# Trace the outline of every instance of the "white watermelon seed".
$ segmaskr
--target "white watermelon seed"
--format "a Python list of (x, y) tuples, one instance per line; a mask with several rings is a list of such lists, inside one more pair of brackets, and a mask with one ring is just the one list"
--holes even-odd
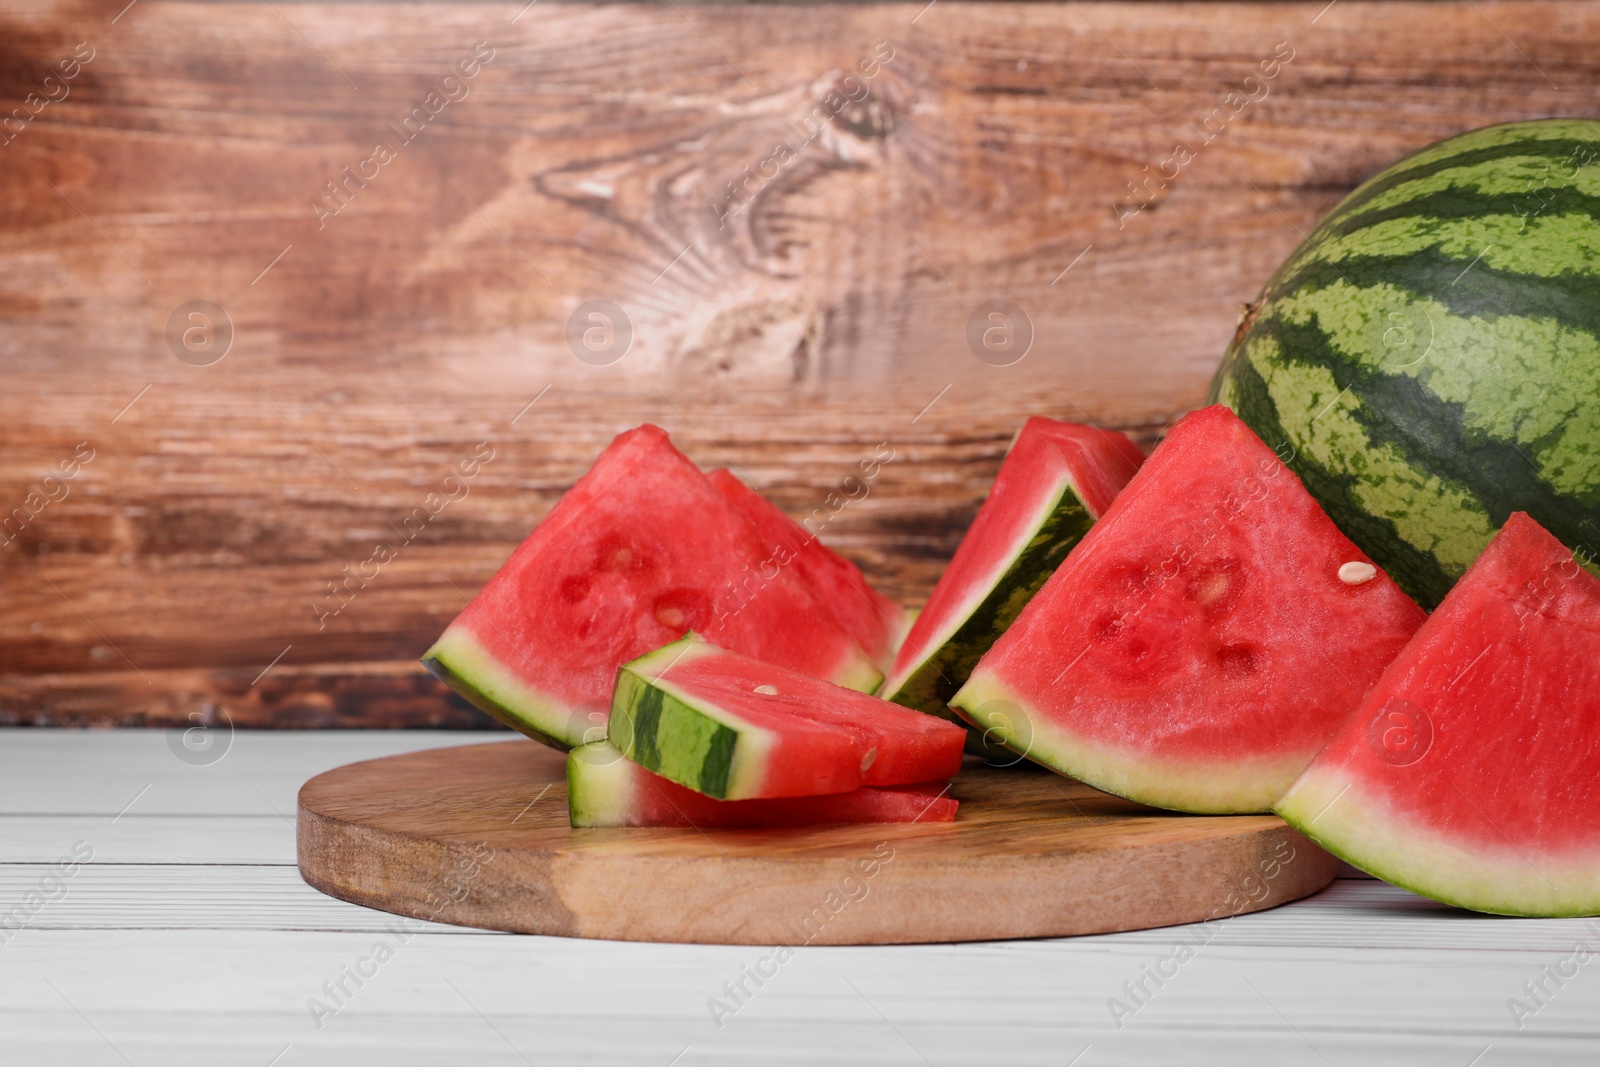
[(779, 691), (776, 687), (769, 684), (763, 684), (754, 688), (753, 692), (763, 695), (778, 695)]
[(866, 752), (861, 761), (860, 771), (864, 774), (875, 761), (878, 753), (877, 747), (873, 747)]
[(1372, 580), (1377, 576), (1377, 569), (1370, 563), (1358, 561), (1351, 561), (1341, 565), (1338, 571), (1338, 578), (1345, 584), (1353, 586), (1363, 584)]
[(1227, 573), (1218, 571), (1204, 578), (1196, 591), (1195, 598), (1197, 602), (1203, 605), (1208, 605), (1218, 600), (1227, 593), (1231, 584), (1230, 578)]

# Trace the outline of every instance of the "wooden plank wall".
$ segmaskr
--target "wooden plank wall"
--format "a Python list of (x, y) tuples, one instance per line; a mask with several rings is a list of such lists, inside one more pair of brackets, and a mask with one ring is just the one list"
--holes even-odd
[[(0, 722), (169, 724), (227, 715), (240, 725), (466, 725), (484, 721), (420, 674), (414, 658), (616, 431), (650, 418), (705, 465), (733, 465), (793, 513), (811, 512), (880, 441), (896, 451), (869, 493), (832, 517), (823, 534), (909, 604), (924, 598), (979, 502), (1014, 426), (1030, 411), (1130, 427), (1149, 443), (1172, 416), (1200, 402), (1239, 309), (1316, 218), (1362, 178), (1431, 139), (1494, 121), (1595, 111), (1600, 10), (1582, 3), (1102, 3), (756, 6), (409, 3), (12, 3), (0, 18), (0, 451)], [(326, 586), (371, 559), (375, 543), (415, 529), (397, 555), (335, 616)], [(1009, 316), (1011, 348), (980, 343), (996, 307)], [(482, 448), (493, 452), (468, 484), (443, 479)], [(455, 494), (424, 525), (403, 525), (436, 491)], [(594, 300), (610, 302), (612, 323), (587, 318)]]

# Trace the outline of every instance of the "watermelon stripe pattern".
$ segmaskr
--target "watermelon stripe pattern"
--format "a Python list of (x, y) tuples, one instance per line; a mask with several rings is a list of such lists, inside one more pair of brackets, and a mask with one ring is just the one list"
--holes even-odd
[[(879, 693), (886, 700), (955, 721), (947, 702), (964, 684), (980, 658), (1007, 629), (1144, 462), (1143, 452), (1121, 432), (1034, 416), (1027, 419), (1012, 441), (990, 492), (896, 656)], [(969, 751), (979, 755), (996, 755), (990, 740), (976, 730), (969, 739)]]
[(965, 731), (959, 726), (860, 693), (716, 647), (692, 634), (623, 665), (618, 673), (609, 725), (611, 741), (624, 756), (651, 772), (718, 801), (776, 798), (850, 792), (864, 786), (907, 785), (951, 778), (960, 770)]
[(888, 698), (902, 705), (957, 720), (946, 704), (968, 678), (976, 664), (1093, 525), (1094, 519), (1070, 487), (1064, 489), (1048, 518), (995, 585), (953, 634)]
[[(624, 735), (623, 747), (634, 762), (711, 797), (727, 796), (734, 750), (739, 733), (625, 669), (619, 676), (616, 698), (617, 705), (628, 709), (626, 717), (613, 728)], [(678, 744), (663, 744), (664, 735), (674, 737)]]
[(1242, 325), (1213, 384), (1212, 398), (1230, 406), (1288, 463), (1344, 531), (1424, 606), (1435, 606), (1512, 512), (1526, 510), (1595, 569), (1600, 550), (1600, 135), (1600, 125), (1586, 120), (1548, 120), (1492, 127), (1451, 139), (1404, 159), (1345, 198), (1273, 277)]

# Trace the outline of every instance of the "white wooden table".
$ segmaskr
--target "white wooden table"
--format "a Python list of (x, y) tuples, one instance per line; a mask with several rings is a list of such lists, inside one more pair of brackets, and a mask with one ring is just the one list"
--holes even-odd
[[(1200, 937), (1191, 927), (1064, 940), (871, 948), (803, 947), (719, 1029), (707, 1006), (764, 951), (747, 947), (650, 945), (504, 935), (429, 924), (395, 935), (396, 917), (332, 900), (302, 884), (294, 864), (294, 795), (308, 776), (351, 760), (483, 739), (485, 735), (393, 732), (237, 733), (219, 761), (197, 766), (177, 758), (165, 733), (0, 730), (0, 908), (32, 910), (21, 930), (0, 930), (0, 1064), (246, 1067), (370, 1064), (679, 1064), (1076, 1064), (1423, 1064), (1453, 1067), (1600, 1062), (1600, 956), (1581, 967), (1563, 962), (1580, 941), (1600, 950), (1600, 926), (1577, 920), (1508, 920), (1462, 914), (1368, 879), (1345, 878), (1314, 898), (1273, 911), (1229, 920), (1200, 947), (1118, 1028), (1107, 1003), (1180, 944)], [(307, 1003), (363, 959), (383, 940), (393, 952), (320, 1026)], [(76, 848), (94, 855), (57, 885), (48, 872)], [(1551, 994), (1536, 1008), (1522, 984), (1542, 981)], [(1543, 968), (1577, 970), (1557, 987)], [(1514, 1022), (1511, 997), (1536, 1010)]]

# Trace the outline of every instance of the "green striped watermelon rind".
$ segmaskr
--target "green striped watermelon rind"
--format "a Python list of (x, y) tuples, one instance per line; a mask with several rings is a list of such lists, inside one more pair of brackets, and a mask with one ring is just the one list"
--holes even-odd
[(531, 738), (563, 752), (606, 735), (606, 725), (603, 715), (591, 720), (581, 712), (529, 686), (508, 669), (464, 626), (453, 623), (421, 658), (426, 668), (464, 699), (493, 718)]
[(930, 652), (900, 679), (890, 677), (878, 694), (885, 700), (968, 725), (950, 709), (948, 701), (967, 680), (975, 666), (1092, 526), (1094, 519), (1069, 476), (1063, 475), (1057, 493), (1044, 499), (1026, 540), (1020, 540), (998, 565), (994, 579), (976, 587), (965, 610), (955, 613), (945, 633), (930, 641)]
[(980, 665), (952, 700), (952, 705), (975, 727), (1032, 760), (1100, 790), (1146, 805), (1199, 814), (1256, 814), (1265, 812), (1316, 754), (1315, 750), (1265, 760), (1242, 755), (1223, 768), (1214, 761), (1202, 764), (1158, 759), (1149, 752), (1094, 743), (1054, 722)]
[(1317, 764), (1309, 768), (1274, 806), (1275, 813), (1322, 848), (1362, 870), (1392, 884), (1446, 904), (1475, 911), (1512, 916), (1567, 917), (1600, 915), (1600, 869), (1592, 857), (1569, 860), (1541, 855), (1536, 864), (1509, 842), (1502, 849), (1465, 848), (1449, 843), (1424, 826), (1412, 826), (1383, 803), (1365, 795), (1355, 781), (1338, 768)]
[[(1512, 511), (1528, 511), (1600, 574), (1600, 325), (1593, 254), (1600, 201), (1599, 123), (1569, 119), (1501, 125), (1453, 138), (1409, 156), (1354, 191), (1330, 213), (1272, 278), (1241, 326), (1212, 385), (1212, 397), (1232, 407), (1293, 469), (1344, 531), (1425, 607), (1436, 605)], [(1497, 389), (1471, 391), (1470, 360), (1427, 359), (1462, 344), (1497, 353)], [(1526, 352), (1562, 362), (1559, 376), (1516, 356)]]
[(716, 648), (691, 635), (623, 665), (619, 670), (609, 724), (611, 742), (630, 760), (661, 776), (693, 790), (718, 799), (735, 799), (755, 795), (762, 779), (768, 754), (777, 741), (771, 733), (705, 702), (693, 700), (660, 677), (684, 657), (719, 654)]
[(576, 747), (568, 754), (567, 779), (570, 824), (573, 828), (626, 825), (636, 805), (635, 792), (639, 778), (622, 754), (612, 743), (602, 740)]

